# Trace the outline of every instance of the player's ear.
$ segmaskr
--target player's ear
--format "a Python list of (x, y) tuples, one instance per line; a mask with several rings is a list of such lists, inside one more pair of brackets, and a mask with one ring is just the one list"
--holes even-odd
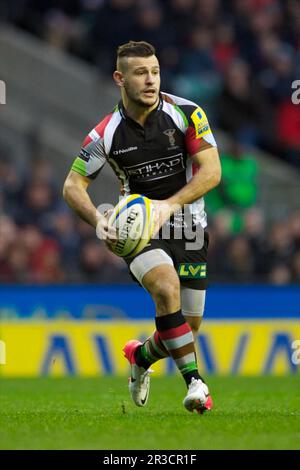
[(122, 87), (123, 87), (124, 83), (124, 78), (122, 72), (116, 70), (113, 74), (113, 78), (117, 86)]

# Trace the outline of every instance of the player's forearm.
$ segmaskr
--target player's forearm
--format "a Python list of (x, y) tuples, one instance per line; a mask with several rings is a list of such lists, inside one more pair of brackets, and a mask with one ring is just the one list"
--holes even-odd
[(101, 216), (91, 201), (89, 196), (85, 188), (79, 186), (71, 183), (66, 182), (63, 189), (63, 196), (68, 205), (85, 221), (91, 225), (96, 228), (98, 221)]
[(216, 168), (214, 172), (209, 168), (201, 168), (186, 185), (179, 191), (167, 200), (171, 205), (183, 207), (185, 204), (189, 204), (202, 197), (203, 196), (219, 184), (221, 177), (221, 172), (219, 168)]

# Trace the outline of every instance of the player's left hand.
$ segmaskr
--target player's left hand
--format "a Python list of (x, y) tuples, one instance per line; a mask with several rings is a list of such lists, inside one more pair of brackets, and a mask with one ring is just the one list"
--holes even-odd
[(176, 205), (170, 203), (168, 199), (164, 199), (166, 200), (151, 200), (151, 201), (154, 205), (155, 213), (155, 217), (154, 230), (152, 236), (152, 237), (156, 235), (156, 234), (164, 224), (171, 216), (173, 214), (180, 209), (180, 207)]

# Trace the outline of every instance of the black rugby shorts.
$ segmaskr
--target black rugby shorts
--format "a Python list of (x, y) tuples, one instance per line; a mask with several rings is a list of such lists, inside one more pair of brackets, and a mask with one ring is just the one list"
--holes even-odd
[[(155, 238), (150, 240), (148, 245), (140, 252), (136, 256), (138, 256), (154, 249), (160, 249), (166, 252), (171, 257), (180, 280), (181, 285), (192, 289), (205, 290), (207, 287), (207, 257), (209, 241), (209, 237), (208, 232), (204, 231), (204, 243), (202, 249), (186, 249), (186, 243), (192, 241), (186, 239), (184, 236), (180, 239), (167, 239)], [(128, 266), (136, 257), (127, 257), (124, 259)], [(137, 280), (130, 271), (131, 277), (137, 282)]]

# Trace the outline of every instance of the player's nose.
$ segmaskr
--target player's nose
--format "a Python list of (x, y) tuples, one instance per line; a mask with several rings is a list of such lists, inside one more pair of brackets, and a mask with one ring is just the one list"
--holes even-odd
[(154, 75), (153, 75), (150, 73), (148, 73), (146, 79), (146, 83), (149, 84), (153, 84), (155, 83), (155, 79)]

